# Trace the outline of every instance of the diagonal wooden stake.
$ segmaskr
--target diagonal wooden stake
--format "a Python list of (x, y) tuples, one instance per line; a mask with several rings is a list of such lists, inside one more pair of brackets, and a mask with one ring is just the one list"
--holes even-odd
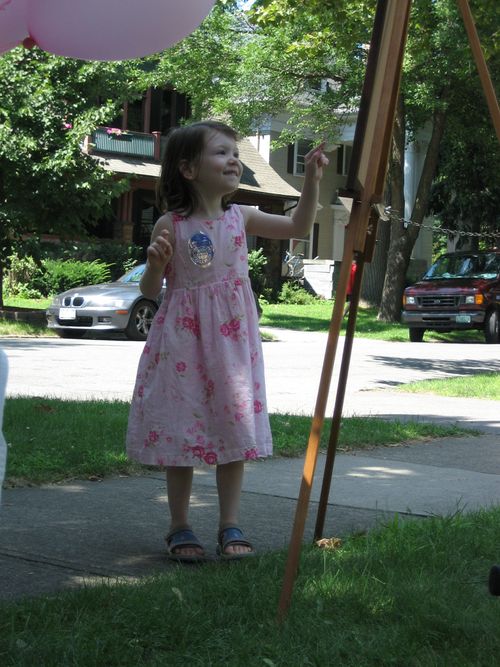
[(357, 264), (350, 304), (341, 364), (337, 386), (337, 391), (324, 470), (321, 490), (314, 533), (314, 540), (319, 540), (323, 535), (324, 525), (336, 454), (349, 368), (352, 350), (364, 268), (365, 263), (371, 261), (373, 255), (379, 216), (377, 212), (373, 209), (370, 217), (366, 248), (364, 253), (356, 253), (355, 258)]
[(318, 454), (327, 401), (346, 297), (346, 291), (354, 252), (364, 252), (372, 204), (380, 202), (382, 197), (402, 66), (402, 62), (408, 26), (411, 0), (378, 0), (363, 91), (361, 99), (351, 161), (351, 165), (347, 181), (347, 194), (354, 200), (348, 225), (334, 308), (331, 320), (315, 410), (308, 442), (303, 473), (278, 610), (278, 622), (283, 621), (289, 608), (301, 550), (303, 536)]
[(291, 599), (300, 553), (319, 449), (321, 435), (336, 351), (346, 298), (346, 292), (352, 260), (354, 255), (352, 243), (353, 232), (351, 230), (350, 255), (348, 250), (344, 254), (339, 279), (337, 294), (329, 330), (325, 354), (318, 392), (316, 405), (307, 447), (301, 484), (292, 533), (289, 546), (289, 554), (286, 566), (282, 590), (279, 605), (278, 620), (282, 621), (288, 609)]
[(498, 102), (481, 46), (470, 8), (467, 0), (458, 0), (458, 5), (461, 12), (471, 48), (476, 64), (491, 117), (496, 133), (498, 139), (500, 142), (500, 110)]
[[(363, 90), (359, 109), (350, 168), (345, 195), (353, 199), (334, 309), (331, 320), (316, 406), (308, 442), (302, 480), (278, 610), (278, 621), (283, 622), (289, 608), (298, 564), (318, 453), (327, 399), (345, 301), (350, 268), (355, 252), (361, 263), (357, 271), (348, 326), (348, 338), (341, 371), (341, 385), (338, 391), (329, 448), (329, 454), (315, 532), (316, 536), (321, 535), (328, 496), (347, 378), (364, 262), (369, 261), (374, 248), (376, 224), (372, 213), (372, 235), (370, 239), (370, 210), (372, 205), (382, 201), (382, 197), (407, 33), (411, 0), (378, 0)], [(500, 140), (500, 114), (497, 101), (476, 33), (467, 0), (458, 0), (495, 129)]]

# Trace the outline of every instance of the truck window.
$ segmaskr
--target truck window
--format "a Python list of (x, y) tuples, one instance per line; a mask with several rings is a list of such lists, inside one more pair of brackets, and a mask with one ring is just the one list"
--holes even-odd
[(475, 254), (471, 253), (470, 255), (456, 255), (452, 254), (442, 256), (428, 271), (424, 276), (424, 280), (432, 280), (458, 278), (475, 278), (494, 279), (500, 272), (500, 255), (495, 253)]

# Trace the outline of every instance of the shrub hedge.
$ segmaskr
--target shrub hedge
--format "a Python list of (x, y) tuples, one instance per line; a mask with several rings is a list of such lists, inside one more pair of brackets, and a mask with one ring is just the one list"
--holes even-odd
[(125, 244), (114, 241), (83, 241), (52, 243), (35, 243), (32, 239), (25, 244), (25, 248), (7, 258), (8, 269), (5, 276), (4, 287), (6, 295), (27, 298), (35, 298), (46, 297), (80, 285), (89, 285), (116, 280), (143, 259), (143, 249), (133, 244)]

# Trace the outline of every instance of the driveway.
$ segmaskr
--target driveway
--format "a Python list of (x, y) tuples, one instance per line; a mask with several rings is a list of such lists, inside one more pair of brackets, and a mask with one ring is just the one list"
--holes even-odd
[[(399, 343), (356, 338), (354, 342), (344, 405), (344, 415), (416, 416), (423, 420), (456, 421), (478, 426), (484, 430), (500, 428), (498, 402), (473, 399), (439, 398), (428, 395), (414, 395), (391, 391), (397, 386), (413, 380), (459, 376), (491, 371), (500, 372), (499, 346), (474, 343)], [(0, 343), (9, 358), (10, 368), (7, 396), (24, 395), (79, 399), (130, 400), (138, 362), (144, 344), (121, 339), (109, 340), (76, 340), (45, 338), (3, 338)], [(277, 341), (263, 343), (269, 410), (311, 415), (314, 411), (327, 338), (327, 333), (307, 333), (274, 329)], [(340, 337), (326, 415), (332, 415), (344, 338)]]

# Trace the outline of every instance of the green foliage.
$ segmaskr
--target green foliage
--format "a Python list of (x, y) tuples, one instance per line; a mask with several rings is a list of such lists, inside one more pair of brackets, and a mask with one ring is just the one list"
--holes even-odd
[(135, 244), (127, 244), (116, 241), (94, 239), (87, 241), (80, 241), (62, 242), (58, 244), (46, 244), (43, 248), (43, 254), (45, 258), (68, 260), (72, 259), (87, 262), (99, 261), (109, 266), (111, 280), (116, 280), (142, 260), (143, 249)]
[(264, 269), (267, 264), (267, 259), (263, 253), (263, 249), (259, 248), (258, 250), (253, 250), (248, 253), (249, 274), (253, 291), (258, 295), (262, 294), (266, 286), (266, 277), (264, 271)]
[(312, 294), (296, 283), (291, 281), (285, 281), (278, 296), (278, 302), (285, 304), (304, 305), (313, 304), (319, 301), (318, 297)]
[(19, 297), (27, 299), (31, 298), (35, 299), (43, 296), (43, 289), (40, 289), (43, 282), (43, 267), (30, 256), (19, 257), (15, 252), (8, 260), (10, 268), (5, 280), (4, 285), (5, 295)]
[(62, 291), (59, 286), (64, 285), (64, 290), (75, 285), (94, 284), (117, 279), (138, 263), (142, 256), (142, 248), (136, 245), (104, 240), (60, 242), (61, 243), (35, 243), (31, 239), (20, 245), (20, 252), (12, 254), (7, 260), (9, 267), (4, 284), (4, 295), (8, 297), (37, 298), (49, 296)]
[[(274, 146), (284, 145), (298, 138), (323, 139), (336, 143), (346, 120), (351, 122), (358, 109), (376, 5), (375, 0), (257, 0), (244, 16), (233, 2), (219, 2), (202, 28), (162, 57), (162, 66), (176, 88), (193, 96), (195, 114), (223, 116), (245, 135), (279, 114), (286, 114), (288, 121), (278, 138), (273, 136)], [(441, 189), (433, 205), (443, 222), (460, 216), (483, 230), (497, 226), (500, 196), (498, 189), (498, 144), (486, 113), (475, 113), (479, 107), (486, 108), (462, 19), (455, 0), (420, 0), (412, 5), (401, 87), (401, 121), (406, 141), (417, 138), (424, 149), (434, 126), (438, 137), (444, 122), (445, 132), (439, 157), (436, 147), (425, 157), (416, 209), (411, 216), (420, 224), (428, 210), (431, 182), (438, 162)], [(380, 314), (393, 321), (399, 320), (401, 293), (413, 246), (416, 240), (415, 227), (403, 230), (398, 222), (391, 227), (392, 241), (388, 255), (386, 284), (395, 287), (383, 291)], [(493, 0), (470, 0), (493, 82), (500, 76), (497, 2)], [(390, 171), (402, 179), (404, 165), (402, 145), (398, 159)], [(394, 203), (397, 198), (390, 188), (398, 179), (388, 180), (388, 200)], [(405, 201), (397, 202), (401, 211), (405, 210)]]
[(105, 63), (87, 62), (52, 56), (37, 48), (29, 50), (20, 47), (1, 55), (0, 61), (0, 276), (5, 264), (5, 258), (12, 255), (24, 235), (45, 232), (68, 238), (87, 233), (94, 223), (111, 212), (111, 200), (129, 187), (126, 179), (118, 180), (99, 166), (95, 160), (81, 152), (81, 142), (97, 125), (106, 125), (116, 116), (124, 100), (134, 100), (151, 84), (152, 76), (141, 61), (132, 61)]
[(97, 260), (91, 261), (67, 260), (63, 261), (47, 259), (38, 264), (30, 257), (20, 259), (14, 254), (11, 259), (11, 265), (6, 286), (6, 295), (11, 297), (32, 298), (38, 298), (53, 295), (74, 287), (109, 282), (110, 278), (109, 265)]
[(109, 266), (97, 260), (90, 262), (84, 262), (76, 260), (67, 260), (63, 261), (49, 260), (45, 260), (43, 264), (45, 271), (43, 278), (45, 286), (45, 295), (60, 293), (74, 287), (110, 282), (110, 273)]

